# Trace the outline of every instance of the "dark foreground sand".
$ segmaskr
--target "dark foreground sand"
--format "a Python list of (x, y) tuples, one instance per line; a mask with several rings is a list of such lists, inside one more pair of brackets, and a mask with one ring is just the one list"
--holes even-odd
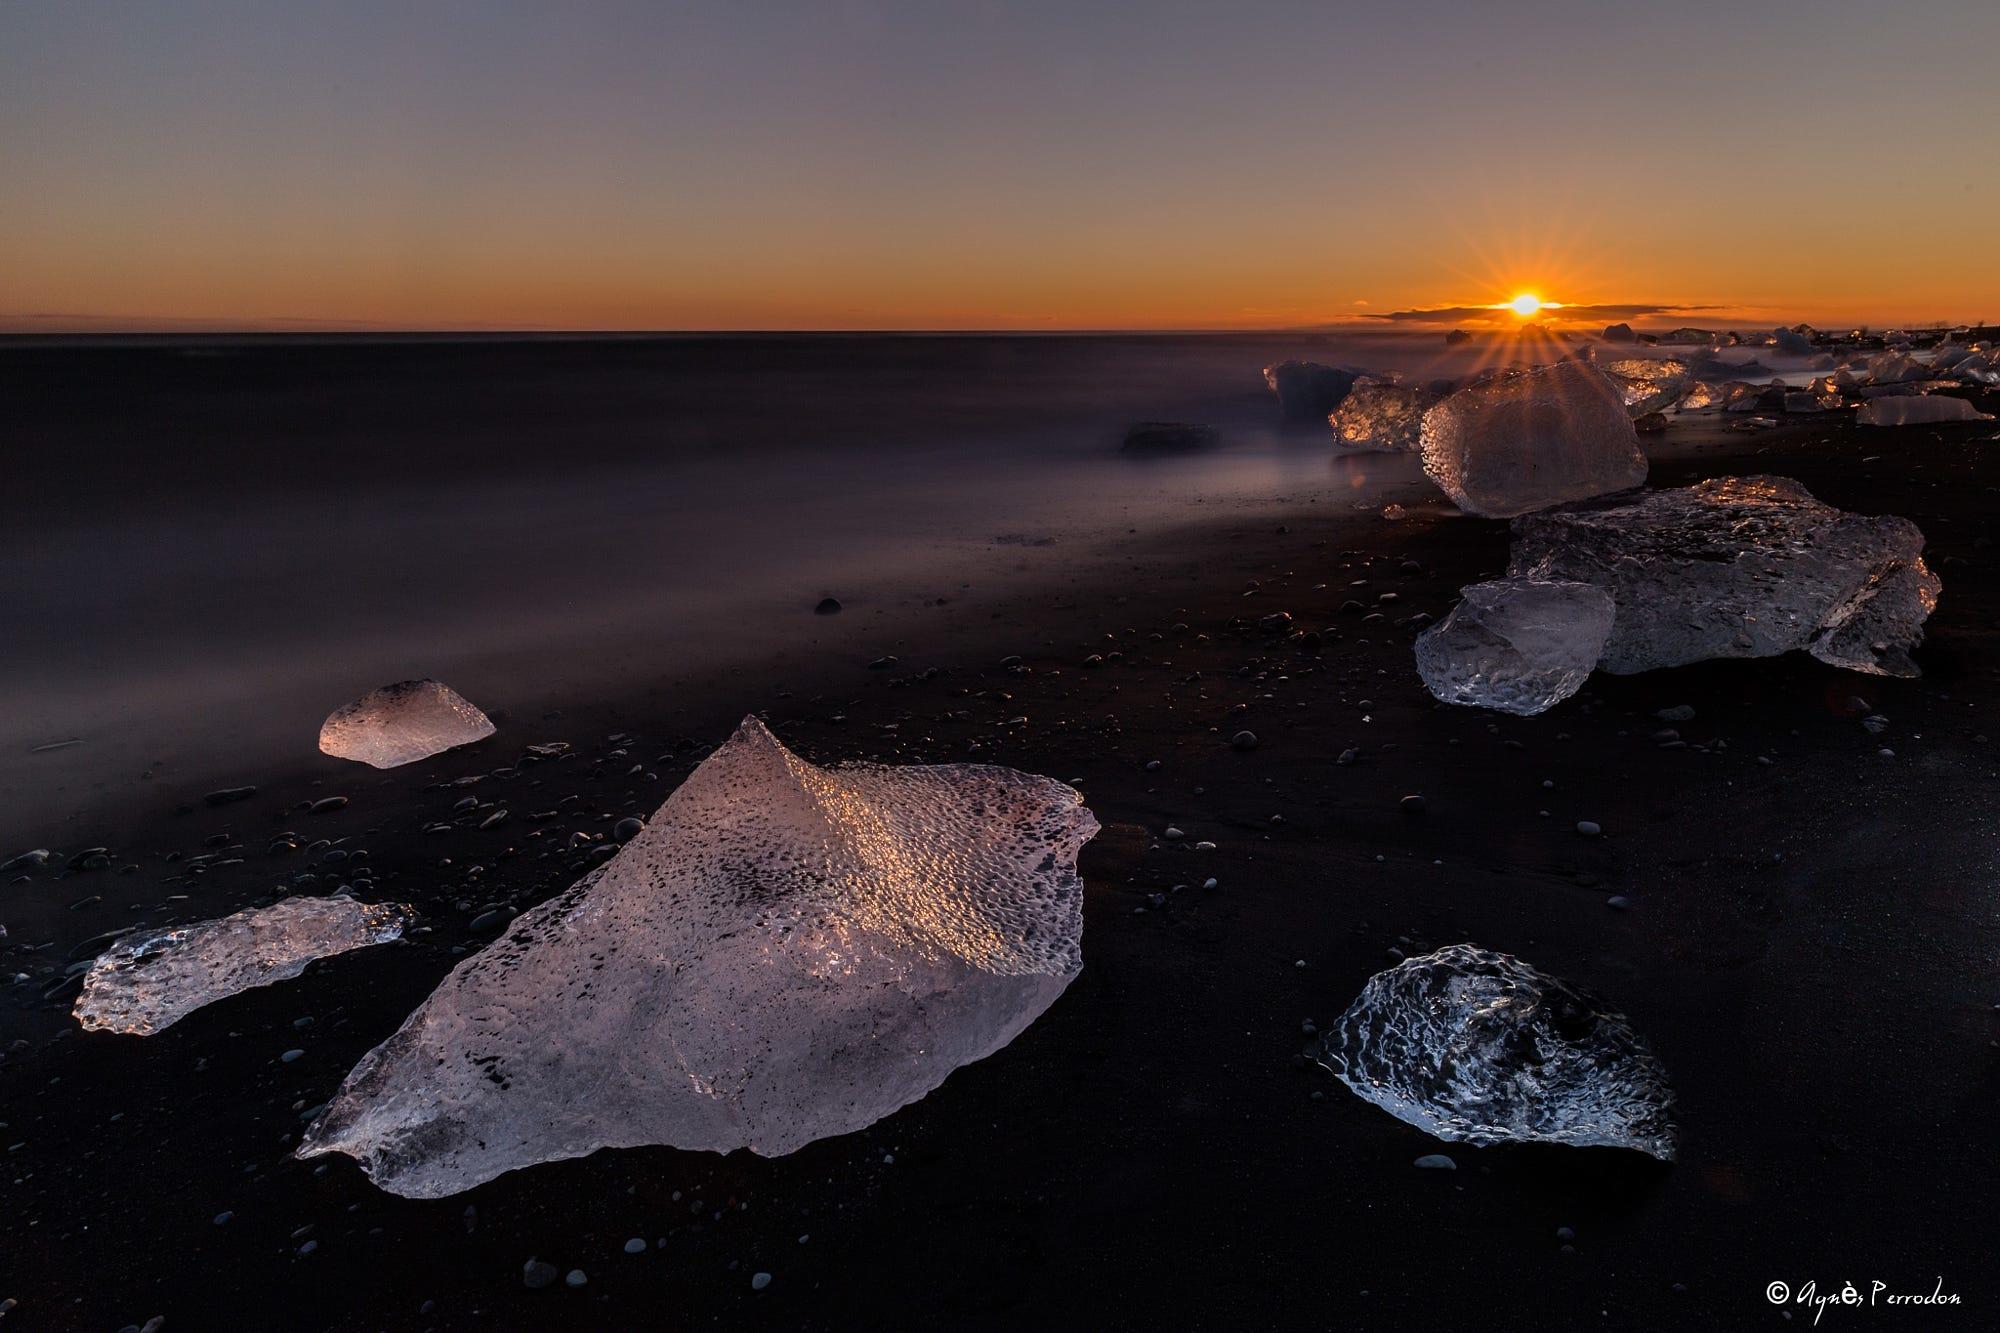
[[(1994, 485), (2000, 481), (1991, 427), (1868, 432), (1828, 424), (1751, 436), (1712, 430), (1655, 462), (1656, 485), (1762, 470), (1796, 477), (1829, 503), (1918, 521), (1946, 587), (1915, 683), (1843, 675), (1802, 656), (1594, 680), (1581, 697), (1527, 721), (1434, 705), (1412, 672), (1409, 616), (1448, 610), (1457, 588), (1503, 567), (1506, 526), (1457, 517), (1412, 483), (1401, 524), (1353, 513), (1334, 473), (1323, 499), (1125, 539), (1120, 575), (906, 617), (836, 661), (806, 655), (597, 705), (515, 709), (486, 745), (382, 776), (329, 760), (259, 775), (257, 798), (220, 809), (137, 811), (116, 859), (142, 868), (0, 887), (0, 970), (37, 978), (4, 994), (14, 1046), (0, 1063), (7, 1191), (0, 1209), (0, 1294), (9, 1328), (110, 1330), (165, 1314), (168, 1329), (1226, 1327), (1726, 1328), (1780, 1324), (1767, 1285), (1958, 1292), (1959, 1308), (1828, 1312), (1823, 1327), (1984, 1326), (2000, 1299), (1989, 1251), (2000, 1154), (1996, 1147), (1996, 853)], [(410, 1203), (375, 1190), (351, 1163), (290, 1160), (304, 1117), (479, 938), (469, 923), (491, 904), (531, 905), (574, 878), (564, 840), (652, 809), (748, 708), (811, 759), (992, 760), (1075, 780), (1106, 828), (1086, 854), (1085, 973), (1018, 1042), (882, 1124), (777, 1161), (637, 1149), (519, 1172), (455, 1199)], [(1609, 1150), (1447, 1148), (1360, 1101), (1299, 1057), (1303, 1023), (1333, 1019), (1392, 950), (1465, 941), (1507, 951), (1608, 997), (1650, 1038), (1678, 1087), (1684, 1155), (1673, 1168)], [(367, 849), (378, 895), (417, 903), (430, 933), (317, 965), (298, 981), (237, 996), (145, 1041), (73, 1031), (46, 976), (133, 916), (205, 917), (250, 904), (310, 859), (265, 852), (284, 829)], [(576, 752), (470, 789), (514, 813), (500, 828), (425, 835), (463, 793), (431, 784), (514, 765), (526, 744), (552, 739)], [(1326, 635), (1318, 653), (1278, 645), (1255, 622), (1279, 610)], [(523, 1289), (530, 1256), (588, 1274), (583, 1288)], [(178, 884), (168, 877), (215, 837), (243, 858)], [(1654, 710), (1686, 704), (1685, 748), (1662, 748)], [(335, 793), (352, 804), (312, 817), (298, 803)], [(1411, 1168), (1434, 1150), (1457, 1159), (1455, 1173)]]

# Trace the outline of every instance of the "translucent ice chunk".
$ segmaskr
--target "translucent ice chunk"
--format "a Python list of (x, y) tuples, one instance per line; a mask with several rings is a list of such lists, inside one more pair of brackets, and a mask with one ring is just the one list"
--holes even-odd
[(1337, 447), (1351, 451), (1414, 452), (1420, 448), (1422, 420), (1426, 410), (1437, 401), (1437, 396), (1423, 387), (1403, 385), (1389, 379), (1365, 377), (1357, 381), (1350, 392), (1329, 417)]
[(1902, 517), (1850, 515), (1818, 501), (1797, 482), (1775, 476), (1711, 479), (1689, 488), (1649, 491), (1633, 498), (1578, 505), (1515, 520), (1510, 576), (1588, 582), (1612, 594), (1618, 611), (1599, 666), (1616, 674), (1628, 674), (1712, 658), (1766, 656), (1801, 648), (1837, 666), (1885, 675), (1917, 676), (1909, 651), (1920, 641), (1941, 584), (1922, 562), (1923, 533)]
[(403, 681), (373, 691), (331, 713), (321, 727), (319, 746), (324, 753), (385, 769), (411, 763), (493, 735), (496, 727), (480, 709), (446, 686), (432, 679)]
[(1690, 368), (1686, 362), (1667, 359), (1627, 358), (1602, 364), (1601, 368), (1619, 389), (1629, 415), (1636, 418), (1673, 407), (1678, 403), (1689, 384)]
[(1619, 390), (1602, 373), (1578, 361), (1565, 361), (1547, 367), (1477, 383), (1454, 393), (1425, 412), (1422, 429), (1423, 469), (1463, 511), (1489, 517), (1510, 517), (1568, 501), (1636, 487), (1646, 480), (1647, 463)]
[(931, 1092), (952, 1070), (1005, 1046), (1056, 999), (1080, 970), (1081, 890), (1074, 858), (1098, 826), (1073, 789), (1047, 778), (984, 765), (815, 767), (790, 753), (753, 717), (687, 779), (621, 853), (562, 893), (515, 919), (503, 938), (457, 967), (398, 1032), (360, 1061), (299, 1150), (301, 1156), (345, 1151), (383, 1188), (410, 1197), (443, 1197), (519, 1167), (636, 1144), (782, 1155), (820, 1138), (854, 1131)]
[(365, 904), (346, 897), (292, 897), (271, 906), (184, 926), (144, 929), (122, 937), (92, 963), (73, 1011), (82, 1027), (140, 1035), (154, 1034), (203, 1006), (239, 992), (296, 977), (316, 959), (398, 939), (414, 913), (404, 904)]
[(1961, 398), (1938, 396), (1885, 396), (1872, 399), (1864, 405), (1857, 418), (1862, 425), (1887, 427), (1955, 422), (1994, 420), (1992, 416), (1978, 411), (1971, 402)]
[(1324, 421), (1341, 402), (1359, 377), (1359, 372), (1313, 362), (1293, 360), (1268, 366), (1262, 371), (1267, 385), (1278, 398), (1282, 417), (1288, 422), (1303, 423)]
[(1539, 714), (1580, 689), (1602, 652), (1612, 630), (1615, 608), (1611, 595), (1588, 584), (1510, 578), (1462, 588), (1462, 601), (1448, 616), (1419, 635), (1414, 649), (1419, 673), (1430, 693), (1443, 702), (1484, 707), (1521, 715)]
[(1321, 1061), (1357, 1095), (1439, 1139), (1482, 1146), (1527, 1141), (1634, 1149), (1671, 1162), (1677, 1149), (1673, 1099), (1664, 1069), (1623, 1015), (1608, 1010), (1599, 1000), (1510, 956), (1456, 944), (1406, 961), (1371, 978), (1356, 1000), (1324, 1037)]

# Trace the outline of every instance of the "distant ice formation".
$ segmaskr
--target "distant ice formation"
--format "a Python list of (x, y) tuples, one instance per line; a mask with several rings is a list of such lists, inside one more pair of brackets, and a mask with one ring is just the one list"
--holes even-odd
[(406, 681), (376, 689), (331, 713), (321, 727), (319, 746), (324, 753), (385, 769), (411, 763), (494, 735), (495, 726), (482, 711), (454, 691), (433, 679)]
[(1851, 515), (1818, 501), (1797, 482), (1777, 476), (1712, 479), (1687, 488), (1648, 491), (1634, 497), (1583, 504), (1515, 519), (1509, 576), (1589, 583), (1612, 594), (1617, 614), (1599, 665), (1614, 673), (1628, 674), (1713, 658), (1768, 656), (1800, 648), (1833, 665), (1874, 674), (1915, 677), (1920, 672), (1910, 657), (1942, 585), (1922, 560), (1923, 533), (1905, 518)]
[(1403, 385), (1390, 378), (1362, 377), (1328, 418), (1337, 447), (1351, 451), (1416, 452), (1420, 447), (1423, 413), (1437, 401), (1437, 395), (1422, 387)]
[(1360, 375), (1358, 371), (1328, 366), (1314, 362), (1293, 360), (1268, 366), (1262, 371), (1267, 385), (1279, 400), (1281, 415), (1287, 422), (1304, 423), (1324, 421), (1346, 396)]
[(1359, 1096), (1439, 1139), (1485, 1146), (1518, 1141), (1628, 1148), (1671, 1162), (1677, 1149), (1672, 1095), (1664, 1069), (1626, 1019), (1587, 994), (1508, 955), (1456, 944), (1406, 961), (1371, 978), (1353, 1004), (1323, 1037), (1321, 1062)]
[(119, 939), (91, 964), (73, 1011), (82, 1027), (144, 1036), (159, 1032), (196, 1009), (239, 992), (296, 977), (314, 960), (399, 939), (414, 913), (404, 904), (365, 904), (346, 897), (292, 897), (270, 906), (179, 927), (142, 929)]
[(1422, 419), (1423, 469), (1461, 510), (1486, 517), (1511, 517), (1565, 502), (1636, 487), (1644, 483), (1648, 467), (1619, 389), (1597, 369), (1574, 360), (1470, 385), (1431, 407)]
[(1611, 633), (1616, 608), (1610, 594), (1587, 584), (1524, 578), (1479, 583), (1462, 589), (1462, 601), (1448, 616), (1419, 635), (1414, 649), (1419, 673), (1430, 693), (1443, 702), (1484, 707), (1519, 715), (1538, 715), (1579, 690), (1599, 658)]
[(1989, 421), (1995, 419), (1990, 415), (1979, 412), (1972, 403), (1962, 398), (1941, 396), (1898, 396), (1892, 395), (1870, 399), (1861, 410), (1857, 418), (1862, 425), (1886, 427), (1973, 421)]
[(345, 1151), (384, 1189), (414, 1198), (449, 1195), (516, 1168), (615, 1147), (655, 1144), (776, 1156), (865, 1126), (934, 1090), (952, 1070), (1007, 1045), (1060, 995), (1081, 968), (1081, 889), (1075, 856), (1099, 827), (1074, 790), (1050, 779), (986, 765), (814, 767), (788, 751), (752, 717), (674, 793), (618, 855), (569, 889), (517, 918), (500, 940), (460, 965), (394, 1035), (361, 1060), (298, 1151), (303, 1156)]

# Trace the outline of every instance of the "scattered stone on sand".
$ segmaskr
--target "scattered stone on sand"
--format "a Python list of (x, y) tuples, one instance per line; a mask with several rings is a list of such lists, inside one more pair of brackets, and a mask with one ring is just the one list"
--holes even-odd
[(1861, 425), (1884, 427), (1994, 420), (1991, 415), (1979, 412), (1972, 403), (1962, 398), (1942, 396), (1882, 396), (1868, 401), (1860, 410), (1857, 419)]
[(858, 1130), (933, 1090), (952, 1070), (1006, 1046), (1062, 992), (1080, 969), (1081, 895), (1075, 856), (1099, 827), (1073, 789), (1045, 778), (988, 765), (816, 767), (788, 752), (756, 718), (747, 718), (613, 858), (564, 892), (518, 917), (502, 939), (460, 965), (394, 1035), (359, 1062), (298, 1154), (350, 1153), (382, 1188), (411, 1197), (440, 1197), (533, 1163), (583, 1156), (602, 1147), (650, 1145), (780, 1156), (816, 1139)]
[(1422, 631), (1415, 644), (1418, 673), (1433, 696), (1446, 703), (1483, 707), (1524, 716), (1537, 715), (1579, 691), (1598, 660), (1611, 633), (1616, 607), (1610, 594), (1589, 584), (1517, 577), (1464, 587), (1459, 605), (1441, 621)]
[(450, 688), (432, 679), (404, 681), (375, 690), (331, 713), (321, 727), (319, 746), (324, 753), (385, 769), (412, 763), (492, 735), (496, 728), (484, 713)]
[(1128, 428), (1121, 443), (1121, 452), (1152, 455), (1197, 452), (1215, 447), (1220, 441), (1220, 434), (1214, 427), (1202, 424), (1154, 421), (1136, 423)]
[(539, 1290), (551, 1286), (560, 1274), (555, 1266), (532, 1258), (524, 1263), (522, 1273), (524, 1287), (533, 1290)]
[(1462, 511), (1486, 517), (1512, 517), (1567, 502), (1638, 487), (1646, 480), (1647, 463), (1618, 388), (1595, 368), (1574, 360), (1470, 385), (1429, 408), (1422, 421), (1423, 469)]
[(1412, 1164), (1416, 1169), (1431, 1170), (1457, 1170), (1457, 1164), (1453, 1158), (1443, 1154), (1426, 1154), (1415, 1158)]
[(1357, 452), (1414, 452), (1420, 450), (1423, 415), (1439, 398), (1425, 387), (1401, 384), (1392, 378), (1365, 376), (1356, 381), (1348, 394), (1328, 418), (1337, 448)]
[(1687, 488), (1649, 491), (1636, 497), (1580, 505), (1515, 519), (1510, 576), (1589, 583), (1611, 593), (1618, 612), (1599, 666), (1618, 675), (1716, 658), (1769, 656), (1800, 648), (1834, 666), (1880, 675), (1915, 676), (1920, 672), (1911, 657), (1942, 585), (1922, 561), (1923, 534), (1905, 518), (1847, 514), (1817, 500), (1797, 482), (1779, 477), (1716, 478)]
[(1673, 1100), (1663, 1068), (1624, 1018), (1591, 996), (1508, 956), (1461, 943), (1407, 960), (1372, 977), (1354, 1003), (1323, 1037), (1320, 1061), (1360, 1097), (1441, 1139), (1483, 1146), (1528, 1141), (1631, 1148), (1671, 1162), (1676, 1152)]
[(821, 599), (814, 607), (815, 614), (824, 615), (838, 614), (843, 608), (841, 602), (835, 598), (829, 596)]
[(316, 959), (398, 939), (414, 914), (406, 904), (364, 904), (347, 897), (299, 897), (217, 919), (172, 928), (145, 928), (120, 938), (91, 964), (73, 1012), (83, 1028), (141, 1035), (157, 1033), (200, 1007), (248, 989), (296, 977)]
[(1266, 384), (1278, 398), (1283, 420), (1295, 423), (1323, 422), (1344, 399), (1360, 376), (1357, 371), (1326, 366), (1315, 362), (1293, 360), (1265, 367), (1263, 372)]
[(203, 798), (205, 806), (216, 807), (249, 799), (257, 794), (258, 789), (254, 784), (230, 788), (220, 789), (206, 793)]

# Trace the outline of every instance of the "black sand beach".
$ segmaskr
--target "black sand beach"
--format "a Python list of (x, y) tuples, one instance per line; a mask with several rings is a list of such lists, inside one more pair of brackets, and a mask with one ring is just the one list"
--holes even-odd
[[(1777, 1327), (1768, 1284), (1960, 1295), (1956, 1309), (1828, 1312), (1824, 1326), (1959, 1326), (2000, 1301), (1987, 1246), (2000, 1163), (1991, 1114), (2000, 1085), (1992, 715), (2000, 706), (1992, 425), (1868, 430), (1832, 418), (1751, 434), (1687, 419), (1651, 442), (1655, 486), (1761, 471), (1794, 477), (1831, 505), (1914, 519), (1945, 587), (1912, 682), (1844, 674), (1798, 654), (1617, 678), (1598, 673), (1579, 697), (1529, 720), (1437, 705), (1412, 670), (1412, 621), (1506, 564), (1507, 525), (1457, 515), (1407, 460), (1332, 459), (1322, 437), (1265, 438), (1293, 483), (1087, 525), (1048, 548), (1039, 529), (983, 526), (969, 558), (992, 574), (882, 587), (802, 575), (766, 602), (740, 659), (627, 652), (484, 695), (502, 713), (490, 742), (385, 774), (314, 755), (308, 728), (284, 760), (200, 760), (71, 781), (59, 821), (17, 749), (0, 852), (52, 847), (50, 867), (1, 877), (0, 1003), (0, 1135), (9, 1186), (0, 1222), (4, 1327), (109, 1330), (164, 1315), (167, 1329), (1218, 1327), (1404, 1328), (1453, 1317), (1493, 1329)], [(348, 1161), (289, 1157), (310, 1114), (470, 948), (481, 915), (535, 904), (575, 880), (586, 838), (654, 808), (747, 711), (811, 760), (992, 761), (1073, 781), (1106, 827), (1085, 854), (1084, 974), (1019, 1040), (883, 1123), (778, 1160), (643, 1148), (537, 1167), (435, 1203), (383, 1194)], [(1352, 1096), (1299, 1052), (1393, 956), (1469, 939), (1602, 993), (1650, 1039), (1677, 1088), (1683, 1153), (1672, 1167), (1616, 1150), (1445, 1146)], [(373, 895), (416, 904), (424, 930), (219, 1003), (146, 1040), (76, 1031), (64, 969), (131, 924), (217, 916), (291, 889), (328, 892), (366, 865)], [(1130, 382), (1079, 418), (1051, 404), (1045, 428), (1097, 442), (1116, 419), (1190, 414), (1246, 430), (1270, 409), (1254, 378), (1267, 344), (1232, 351), (1244, 391)], [(114, 516), (142, 494), (106, 495), (84, 460), (34, 473), (28, 535), (85, 502)], [(239, 439), (211, 473), (234, 505), (269, 493)], [(1259, 628), (1275, 612), (1322, 636), (1315, 650)], [(526, 1290), (531, 1256), (588, 1281)], [(161, 461), (159, 487), (197, 486), (203, 471)], [(360, 463), (331, 453), (320, 464), (336, 490)], [(204, 791), (244, 783), (255, 796), (210, 808)], [(525, 746), (554, 740), (570, 754), (523, 764)], [(836, 618), (811, 614), (828, 592), (849, 604)], [(65, 868), (98, 845), (109, 866)], [(1442, 1150), (1456, 1171), (1412, 1169)], [(312, 614), (294, 602), (244, 614)]]

